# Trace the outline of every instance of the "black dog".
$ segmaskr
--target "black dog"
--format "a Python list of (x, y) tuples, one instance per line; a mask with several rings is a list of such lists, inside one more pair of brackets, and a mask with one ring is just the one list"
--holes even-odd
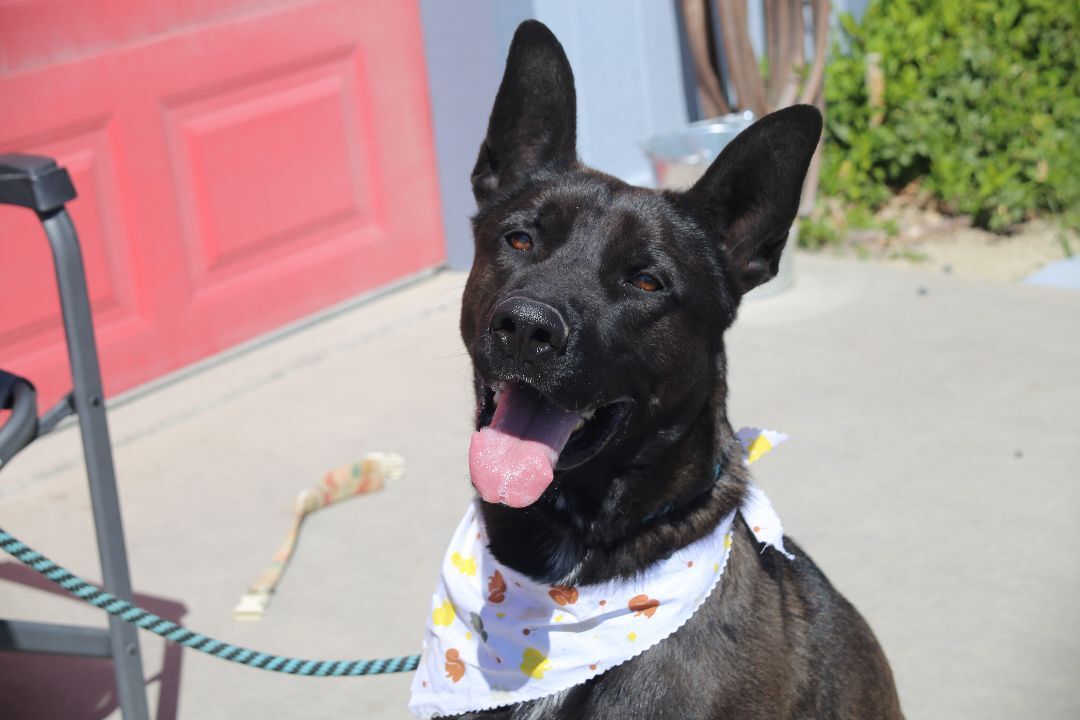
[[(795, 106), (764, 117), (733, 141), (693, 188), (680, 194), (637, 188), (581, 165), (576, 156), (576, 104), (572, 70), (558, 41), (540, 22), (525, 22), (517, 31), (472, 179), (479, 210), (474, 219), (476, 256), (463, 299), (461, 332), (475, 369), (478, 430), (492, 423), (498, 401), (533, 419), (534, 442), (472, 449), (470, 463), (493, 553), (499, 561), (543, 583), (583, 585), (630, 576), (707, 534), (742, 501), (748, 482), (741, 448), (726, 417), (724, 330), (733, 322), (742, 295), (773, 276), (800, 198), (801, 186), (823, 124), (813, 107)], [(797, 546), (793, 562), (760, 546), (739, 518), (730, 559), (721, 585), (683, 628), (651, 649), (580, 686), (538, 701), (466, 716), (479, 718), (859, 718), (902, 718), (889, 666), (868, 625)]]

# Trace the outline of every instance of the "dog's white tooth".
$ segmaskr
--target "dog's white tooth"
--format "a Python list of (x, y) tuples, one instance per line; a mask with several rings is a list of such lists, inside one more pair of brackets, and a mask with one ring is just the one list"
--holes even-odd
[(582, 413), (582, 417), (586, 420), (590, 420), (593, 419), (594, 413), (595, 412), (591, 410), (586, 412)]
[(584, 426), (586, 421), (584, 417), (580, 417), (575, 426), (574, 429), (575, 432), (581, 430)]

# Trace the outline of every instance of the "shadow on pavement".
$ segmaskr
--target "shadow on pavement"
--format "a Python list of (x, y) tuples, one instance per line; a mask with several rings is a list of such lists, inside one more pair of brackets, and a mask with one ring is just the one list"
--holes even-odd
[[(0, 652), (0, 698), (4, 698), (3, 717), (24, 720), (101, 720), (118, 710), (112, 663), (109, 659), (26, 653)], [(158, 720), (177, 720), (183, 647), (167, 642), (163, 655), (160, 674), (146, 678), (146, 684), (159, 683), (157, 707), (152, 716)], [(32, 570), (14, 562), (0, 563), (0, 582), (11, 582), (36, 590), (70, 598), (68, 594)], [(137, 605), (173, 622), (181, 622), (187, 609), (184, 604), (170, 599), (137, 594), (134, 600)], [(141, 645), (145, 654), (147, 645), (144, 641)]]

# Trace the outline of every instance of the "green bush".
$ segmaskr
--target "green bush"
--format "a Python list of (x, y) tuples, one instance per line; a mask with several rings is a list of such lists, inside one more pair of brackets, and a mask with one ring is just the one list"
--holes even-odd
[[(843, 34), (833, 49), (826, 80), (827, 125), (821, 184), (824, 193), (854, 204), (877, 208), (899, 189), (916, 180), (936, 197), (946, 211), (971, 215), (975, 224), (998, 232), (1036, 212), (1063, 213), (1069, 226), (1080, 226), (1080, 2), (1068, 0), (872, 0), (860, 24), (847, 15), (841, 18)], [(880, 68), (881, 83), (868, 82), (868, 66)]]

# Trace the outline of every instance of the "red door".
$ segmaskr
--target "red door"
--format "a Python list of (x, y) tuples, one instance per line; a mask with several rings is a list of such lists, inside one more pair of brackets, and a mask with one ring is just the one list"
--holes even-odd
[[(82, 241), (107, 392), (115, 393), (390, 280), (440, 262), (444, 256), (419, 14), (416, 2), (365, 0), (167, 2), (163, 0), (27, 0), (0, 4), (0, 151), (54, 155), (71, 173), (80, 197), (69, 206)], [(0, 366), (36, 381), (45, 403), (57, 399), (69, 383), (50, 255), (44, 235), (29, 211), (0, 207)]]

